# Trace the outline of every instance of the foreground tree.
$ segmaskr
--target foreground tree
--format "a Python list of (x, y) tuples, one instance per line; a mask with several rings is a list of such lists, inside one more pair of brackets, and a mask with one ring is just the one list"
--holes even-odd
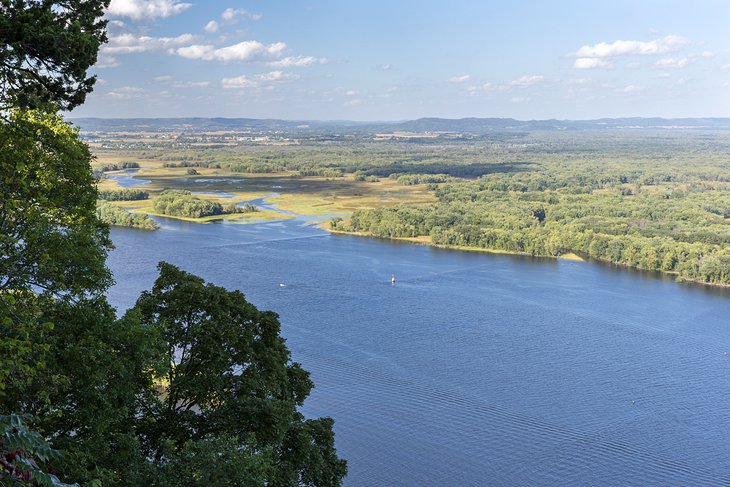
[(101, 296), (112, 281), (104, 261), (110, 245), (106, 228), (95, 216), (96, 191), (90, 168), (91, 156), (86, 145), (78, 140), (77, 133), (57, 116), (27, 112), (11, 114), (9, 123), (0, 123), (0, 337), (0, 399), (14, 387), (16, 400), (35, 372), (45, 361), (44, 354), (49, 345), (45, 338), (53, 326), (42, 318), (43, 312), (56, 302), (76, 302), (82, 299)]
[(153, 367), (156, 383), (141, 394), (140, 419), (137, 428), (145, 455), (153, 459), (156, 467), (148, 480), (150, 485), (201, 485), (338, 486), (346, 473), (346, 463), (336, 456), (331, 418), (307, 420), (297, 411), (313, 386), (308, 373), (290, 359), (290, 354), (281, 336), (278, 318), (274, 312), (256, 310), (239, 291), (229, 291), (210, 284), (169, 264), (160, 263), (160, 274), (151, 292), (145, 292), (121, 321), (134, 328), (139, 322), (148, 335), (159, 337)]
[(87, 69), (96, 63), (99, 48), (106, 40), (104, 12), (109, 0), (0, 0), (0, 109), (19, 108), (36, 108), (69, 110), (81, 104), (94, 87), (95, 76), (87, 76)]

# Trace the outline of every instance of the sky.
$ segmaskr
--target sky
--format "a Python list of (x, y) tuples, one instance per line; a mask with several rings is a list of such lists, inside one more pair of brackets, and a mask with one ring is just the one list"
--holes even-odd
[(404, 120), (425, 117), (509, 117), (519, 119), (591, 119), (607, 117), (730, 117), (730, 0), (617, 0), (607, 1), (565, 0), (540, 1), (419, 0), (282, 0), (244, 1), (112, 0), (107, 12), (109, 41), (101, 50), (98, 63), (90, 71), (98, 76), (96, 88), (85, 104), (72, 112), (71, 117), (234, 117), (303, 120)]

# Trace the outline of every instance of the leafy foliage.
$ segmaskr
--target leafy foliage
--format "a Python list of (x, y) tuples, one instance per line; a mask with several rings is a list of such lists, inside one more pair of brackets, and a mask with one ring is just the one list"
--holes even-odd
[(98, 194), (99, 199), (110, 201), (131, 201), (144, 200), (149, 198), (149, 193), (142, 190), (130, 188), (125, 188), (120, 190), (100, 190)]
[(71, 301), (101, 294), (112, 281), (104, 262), (110, 244), (106, 227), (97, 220), (95, 213), (96, 192), (91, 174), (89, 149), (78, 140), (76, 131), (63, 123), (60, 117), (30, 112), (12, 114), (10, 123), (0, 123), (0, 252), (0, 331), (3, 337), (0, 344), (0, 400), (5, 389), (15, 383), (19, 387), (31, 378), (45, 363), (43, 356), (47, 348), (44, 338), (54, 327), (42, 317), (42, 310), (57, 300)]
[[(218, 467), (249, 473), (240, 478), (241, 485), (259, 484), (257, 479), (265, 479), (266, 485), (279, 486), (313, 485), (322, 486), (338, 486), (346, 472), (346, 463), (336, 457), (331, 419), (307, 420), (297, 411), (314, 385), (299, 364), (290, 362), (290, 355), (280, 335), (280, 325), (276, 313), (258, 310), (238, 291), (229, 292), (168, 264), (160, 263), (160, 274), (151, 292), (145, 292), (122, 320), (128, 323), (138, 323), (151, 334), (162, 338), (156, 345), (157, 354), (153, 364), (159, 386), (145, 391), (140, 411), (142, 416), (137, 427), (146, 456), (153, 459), (163, 470), (173, 472), (178, 482), (180, 472), (196, 473), (211, 455), (205, 445), (229, 445), (228, 452), (214, 459), (200, 475), (209, 476), (213, 485), (231, 485), (237, 478), (213, 478)], [(191, 460), (185, 467), (171, 469), (170, 465), (180, 465), (185, 457)]]
[(14, 414), (4, 416), (0, 415), (0, 485), (35, 485), (51, 487), (73, 487), (72, 485), (62, 483), (53, 473), (48, 473), (49, 470), (42, 467), (62, 458), (62, 454), (58, 451), (50, 448), (40, 434), (27, 428), (21, 416)]
[(87, 69), (96, 63), (99, 46), (106, 41), (106, 21), (102, 20), (103, 12), (109, 2), (104, 0), (80, 0), (58, 1), (36, 0), (1, 0), (0, 8), (0, 108), (38, 108), (51, 109), (55, 106), (66, 111), (82, 103), (87, 95), (93, 88), (95, 77), (87, 77)]
[(153, 207), (155, 211), (161, 214), (173, 216), (193, 218), (199, 218), (207, 216), (219, 215), (224, 213), (223, 207), (220, 203), (207, 201), (192, 195), (190, 191), (180, 190), (165, 190), (154, 200)]
[(97, 205), (97, 217), (103, 222), (111, 226), (120, 226), (136, 228), (147, 230), (154, 230), (159, 228), (159, 225), (147, 215), (142, 213), (132, 213), (111, 203), (104, 201), (100, 201)]

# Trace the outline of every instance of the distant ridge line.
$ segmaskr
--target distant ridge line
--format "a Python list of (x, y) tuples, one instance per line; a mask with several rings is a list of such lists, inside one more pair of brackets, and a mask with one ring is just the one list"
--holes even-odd
[(655, 129), (660, 130), (680, 129), (695, 130), (730, 130), (730, 118), (707, 117), (703, 118), (671, 118), (649, 117), (604, 118), (588, 120), (519, 120), (511, 118), (478, 118), (474, 117), (455, 119), (428, 117), (405, 121), (363, 122), (343, 120), (330, 121), (314, 120), (294, 120), (214, 117), (146, 118), (113, 118), (80, 117), (68, 119), (83, 131), (92, 132), (133, 131), (169, 132), (186, 131), (193, 132), (216, 131), (276, 131), (306, 133), (345, 131), (358, 133), (377, 132), (451, 132), (479, 134), (498, 131), (613, 130)]

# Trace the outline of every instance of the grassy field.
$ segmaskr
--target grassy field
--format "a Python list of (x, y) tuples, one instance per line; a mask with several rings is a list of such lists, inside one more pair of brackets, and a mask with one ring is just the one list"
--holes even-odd
[[(199, 218), (174, 217), (184, 220), (201, 223), (224, 220), (239, 223), (290, 218), (297, 216), (310, 217), (314, 220), (336, 215), (350, 215), (355, 209), (387, 207), (396, 204), (412, 204), (435, 202), (433, 192), (426, 189), (425, 185), (404, 186), (391, 179), (385, 179), (375, 182), (356, 181), (351, 175), (338, 178), (312, 177), (295, 177), (290, 173), (245, 174), (229, 172), (223, 169), (195, 168), (197, 175), (188, 175), (188, 168), (164, 167), (165, 161), (138, 159), (125, 155), (105, 154), (96, 158), (95, 167), (126, 161), (138, 162), (141, 167), (135, 175), (135, 179), (150, 180), (149, 184), (135, 187), (151, 193), (149, 200), (113, 202), (118, 206), (137, 212), (160, 216), (153, 210), (153, 200), (163, 189), (183, 189), (193, 191), (197, 197), (225, 205), (235, 202), (249, 202), (262, 199), (265, 205), (272, 205), (283, 212), (266, 209), (251, 213), (221, 215)], [(100, 190), (115, 190), (123, 188), (113, 177), (123, 173), (119, 171), (106, 172), (107, 177), (100, 180), (98, 186)]]

